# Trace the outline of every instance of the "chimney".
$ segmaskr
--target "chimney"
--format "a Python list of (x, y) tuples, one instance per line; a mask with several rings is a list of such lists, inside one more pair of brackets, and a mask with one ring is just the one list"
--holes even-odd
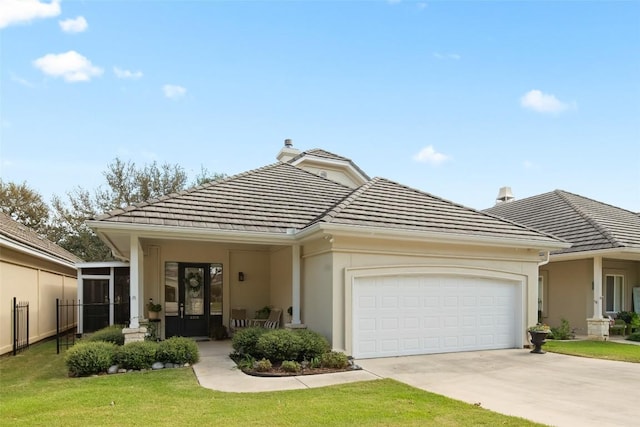
[(293, 143), (292, 139), (285, 139), (283, 148), (280, 151), (276, 157), (278, 161), (285, 163), (289, 161), (301, 153), (300, 150), (293, 148)]
[(515, 198), (510, 187), (500, 187), (498, 195), (496, 199), (496, 205), (513, 201)]

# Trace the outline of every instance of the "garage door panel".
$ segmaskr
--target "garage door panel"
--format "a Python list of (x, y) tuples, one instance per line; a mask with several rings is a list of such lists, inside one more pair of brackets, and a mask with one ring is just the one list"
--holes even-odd
[(419, 276), (405, 277), (356, 278), (353, 287), (353, 356), (360, 358), (405, 355), (515, 347), (516, 323), (520, 298), (517, 285), (511, 282), (483, 278), (444, 276)]

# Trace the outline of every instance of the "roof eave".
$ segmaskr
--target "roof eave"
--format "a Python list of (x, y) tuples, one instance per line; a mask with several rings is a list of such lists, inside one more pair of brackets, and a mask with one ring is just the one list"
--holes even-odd
[(614, 248), (594, 250), (571, 252), (567, 253), (551, 254), (549, 259), (552, 261), (569, 261), (588, 258), (598, 257), (611, 258), (615, 259), (616, 258), (628, 260), (636, 260), (640, 261), (640, 248), (624, 247), (619, 248)]
[(410, 241), (426, 241), (439, 243), (460, 244), (465, 244), (479, 246), (508, 247), (542, 250), (555, 250), (568, 248), (572, 245), (566, 242), (550, 240), (538, 240), (497, 237), (463, 234), (409, 230), (335, 224), (318, 223), (303, 230), (296, 235), (298, 239), (303, 239), (319, 231), (329, 234), (338, 234), (346, 236), (363, 237), (374, 237), (386, 239), (399, 239)]
[(22, 253), (32, 256), (66, 267), (73, 269), (76, 269), (74, 262), (60, 258), (54, 256), (48, 253), (33, 248), (27, 245), (0, 236), (0, 243), (4, 246)]

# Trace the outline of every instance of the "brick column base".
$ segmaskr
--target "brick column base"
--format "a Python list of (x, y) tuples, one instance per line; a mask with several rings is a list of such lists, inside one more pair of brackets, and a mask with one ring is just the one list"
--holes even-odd
[(609, 319), (601, 319), (592, 318), (587, 319), (588, 327), (587, 334), (589, 340), (606, 341), (609, 339)]
[(145, 340), (145, 336), (147, 332), (147, 328), (142, 326), (137, 328), (123, 328), (122, 332), (125, 338), (124, 343), (144, 341)]

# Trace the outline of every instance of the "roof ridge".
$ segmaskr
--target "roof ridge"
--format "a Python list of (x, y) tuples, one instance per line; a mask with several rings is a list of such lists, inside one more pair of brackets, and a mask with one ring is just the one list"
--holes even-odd
[(381, 180), (380, 178), (373, 178), (355, 189), (339, 201), (319, 215), (314, 220), (310, 221), (307, 227), (319, 222), (329, 222), (343, 210), (345, 209), (363, 193), (377, 182)]
[(609, 241), (609, 243), (615, 246), (625, 246), (619, 242), (611, 232), (604, 227), (600, 225), (597, 221), (593, 219), (591, 215), (586, 211), (567, 197), (567, 194), (571, 194), (573, 196), (591, 200), (595, 202), (600, 203), (594, 200), (583, 197), (557, 188), (554, 192), (556, 194), (564, 201), (577, 213), (585, 220), (590, 224)]

